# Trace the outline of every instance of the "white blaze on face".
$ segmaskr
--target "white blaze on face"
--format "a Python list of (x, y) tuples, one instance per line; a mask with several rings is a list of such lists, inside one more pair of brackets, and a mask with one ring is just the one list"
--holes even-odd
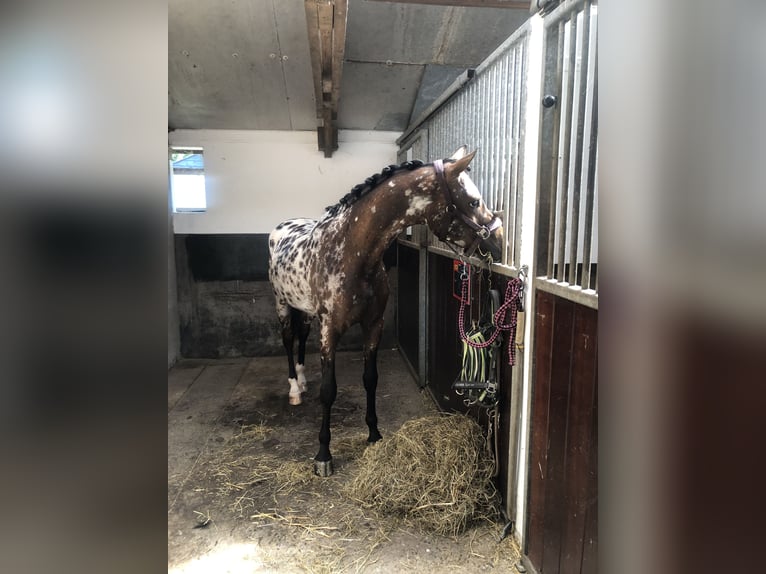
[(416, 196), (411, 199), (406, 214), (407, 216), (420, 215), (432, 202), (431, 198), (419, 197)]
[(466, 172), (462, 172), (459, 176), (459, 181), (465, 190), (466, 196), (472, 200), (477, 199), (481, 200), (482, 198), (480, 192), (477, 187), (473, 182)]

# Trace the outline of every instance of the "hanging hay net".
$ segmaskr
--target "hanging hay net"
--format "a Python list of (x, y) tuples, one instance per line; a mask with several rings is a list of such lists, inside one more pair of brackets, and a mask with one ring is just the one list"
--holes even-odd
[(468, 525), (479, 520), (496, 520), (498, 515), (498, 494), (493, 484), (494, 462), (488, 450), (480, 427), (474, 420), (462, 415), (432, 415), (406, 422), (396, 433), (368, 448), (360, 460), (358, 472), (346, 488), (346, 494), (366, 508), (370, 508), (381, 515), (399, 517), (423, 531), (455, 536), (463, 532)]

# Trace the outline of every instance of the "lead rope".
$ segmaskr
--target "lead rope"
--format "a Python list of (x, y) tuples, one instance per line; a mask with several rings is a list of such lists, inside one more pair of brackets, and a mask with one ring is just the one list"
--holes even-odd
[[(515, 344), (518, 313), (522, 308), (522, 296), (524, 285), (523, 279), (513, 278), (507, 282), (504, 300), (503, 304), (498, 308), (493, 317), (493, 321), (495, 328), (490, 337), (484, 340), (477, 340), (466, 335), (464, 322), (469, 279), (467, 273), (463, 277), (458, 321), (461, 340), (472, 348), (485, 348), (491, 346), (499, 335), (500, 331), (508, 331), (508, 345), (509, 365), (514, 366), (516, 353)], [(504, 323), (509, 310), (511, 314), (509, 322)]]

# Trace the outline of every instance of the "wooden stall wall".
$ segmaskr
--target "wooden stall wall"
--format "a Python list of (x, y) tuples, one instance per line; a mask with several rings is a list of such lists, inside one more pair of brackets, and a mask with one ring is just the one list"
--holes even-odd
[(597, 572), (597, 401), (598, 395), (597, 372), (597, 311), (556, 296), (538, 290), (535, 317), (534, 384), (532, 400), (528, 516), (528, 526), (525, 551), (533, 567), (540, 573), (573, 573), (588, 574)]
[(419, 326), (421, 318), (421, 313), (419, 301), (419, 276), (420, 270), (418, 249), (410, 247), (397, 243), (397, 263), (398, 273), (396, 321), (396, 331), (399, 347), (409, 363), (411, 369), (415, 374), (418, 370), (419, 354)]

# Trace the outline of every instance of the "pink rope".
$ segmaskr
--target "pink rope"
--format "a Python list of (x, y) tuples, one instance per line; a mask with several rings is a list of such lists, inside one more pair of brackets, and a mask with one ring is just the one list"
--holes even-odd
[[(513, 366), (515, 362), (515, 343), (517, 324), (517, 316), (521, 303), (521, 295), (523, 288), (523, 282), (517, 278), (512, 278), (507, 282), (504, 301), (494, 314), (493, 321), (495, 328), (490, 337), (484, 343), (475, 343), (467, 338), (464, 323), (468, 286), (468, 277), (463, 279), (461, 294), (461, 299), (459, 313), (459, 333), (462, 341), (475, 348), (485, 348), (493, 344), (501, 331), (509, 331), (507, 339), (508, 345), (509, 365)], [(509, 310), (511, 314), (509, 322), (504, 323)]]

